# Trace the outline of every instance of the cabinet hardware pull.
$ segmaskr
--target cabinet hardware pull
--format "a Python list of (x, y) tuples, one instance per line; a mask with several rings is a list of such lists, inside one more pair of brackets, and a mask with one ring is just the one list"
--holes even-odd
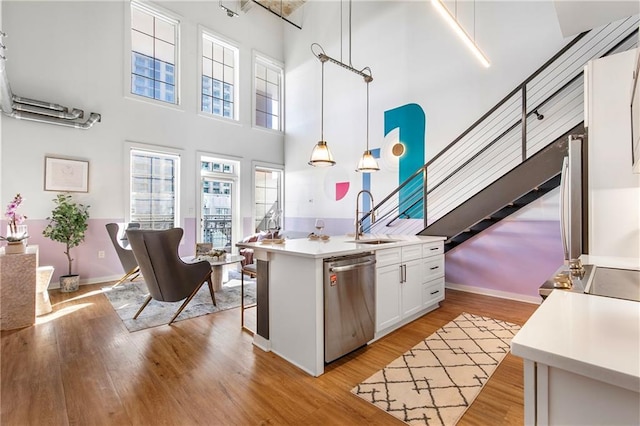
[(433, 291), (429, 294), (433, 295), (439, 293), (439, 290), (435, 290), (437, 291)]
[(435, 248), (430, 248), (431, 251), (439, 250), (439, 247), (433, 247)]
[(439, 268), (439, 266), (433, 266), (435, 267), (431, 267), (430, 270), (434, 270)]

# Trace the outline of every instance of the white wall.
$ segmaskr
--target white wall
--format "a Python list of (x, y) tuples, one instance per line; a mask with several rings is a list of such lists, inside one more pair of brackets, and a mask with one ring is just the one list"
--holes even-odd
[[(195, 233), (195, 210), (199, 185), (196, 151), (234, 157), (241, 161), (241, 211), (243, 218), (251, 218), (251, 161), (284, 164), (283, 134), (252, 128), (252, 49), (283, 62), (283, 22), (258, 6), (233, 18), (227, 17), (216, 1), (160, 2), (161, 7), (181, 16), (180, 62), (182, 103), (178, 108), (137, 99), (126, 93), (125, 59), (129, 54), (125, 45), (125, 15), (130, 3), (122, 1), (44, 2), (3, 1), (2, 30), (8, 34), (7, 70), (13, 94), (82, 109), (88, 114), (95, 111), (102, 115), (102, 121), (86, 131), (7, 118), (2, 121), (2, 149), (0, 201), (5, 204), (19, 191), (26, 199), (20, 211), (27, 215), (31, 237), (28, 243), (41, 245), (40, 263), (57, 265), (63, 256), (40, 235), (52, 207), (55, 193), (43, 191), (45, 155), (84, 159), (90, 162), (89, 193), (76, 195), (79, 201), (90, 204), (91, 223), (87, 240), (78, 251), (79, 262), (90, 269), (85, 273), (99, 277), (118, 273), (120, 268), (112, 254), (103, 221), (126, 219), (125, 192), (127, 173), (123, 168), (125, 142), (130, 141), (182, 149), (182, 210), (186, 234)], [(240, 51), (240, 121), (234, 122), (198, 115), (198, 24), (238, 43)], [(106, 260), (98, 260), (94, 250), (107, 250)], [(83, 250), (92, 254), (83, 256)]]
[[(372, 148), (384, 147), (391, 142), (384, 139), (384, 111), (410, 103), (418, 103), (426, 113), (426, 160), (430, 159), (560, 49), (569, 40), (562, 37), (552, 1), (516, 2), (492, 1), (476, 2), (475, 33), (477, 42), (491, 60), (491, 68), (484, 69), (460, 41), (428, 2), (402, 1), (354, 1), (352, 12), (352, 60), (354, 68), (371, 67), (374, 78), (370, 88), (370, 144)], [(333, 230), (327, 224), (327, 232), (339, 233), (351, 229), (354, 213), (355, 195), (361, 187), (361, 175), (353, 171), (365, 146), (365, 85), (360, 77), (329, 63), (325, 65), (325, 103), (324, 134), (338, 164), (330, 169), (317, 169), (306, 165), (312, 148), (320, 137), (320, 63), (310, 52), (311, 42), (320, 42), (328, 55), (340, 59), (340, 1), (306, 3), (302, 30), (286, 28), (285, 49), (287, 88), (287, 128), (285, 152), (286, 176), (286, 211), (291, 220), (319, 217), (342, 219)], [(397, 185), (397, 161), (387, 156), (381, 163), (382, 170), (371, 176), (371, 184), (375, 198), (379, 200)], [(458, 2), (458, 17), (473, 35), (473, 2)], [(351, 190), (340, 202), (332, 198), (332, 184), (340, 180), (350, 182)], [(348, 63), (348, 28), (345, 24), (343, 34), (343, 61)]]

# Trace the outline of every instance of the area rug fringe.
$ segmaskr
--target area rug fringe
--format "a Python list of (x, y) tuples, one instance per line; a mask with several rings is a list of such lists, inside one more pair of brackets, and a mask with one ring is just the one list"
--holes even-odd
[(350, 391), (356, 395), (410, 425), (455, 425), (480, 392), (493, 373), (509, 351), (511, 340), (520, 328), (519, 325), (467, 313), (463, 313)]

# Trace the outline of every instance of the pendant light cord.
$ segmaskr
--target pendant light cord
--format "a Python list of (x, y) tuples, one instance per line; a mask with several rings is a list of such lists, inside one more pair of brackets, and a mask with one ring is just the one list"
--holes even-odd
[(366, 119), (367, 128), (366, 129), (366, 141), (367, 151), (369, 151), (369, 82), (367, 82), (366, 85), (367, 94)]
[(323, 130), (324, 102), (324, 67), (325, 63), (323, 60), (321, 63), (321, 117), (321, 141), (324, 141)]

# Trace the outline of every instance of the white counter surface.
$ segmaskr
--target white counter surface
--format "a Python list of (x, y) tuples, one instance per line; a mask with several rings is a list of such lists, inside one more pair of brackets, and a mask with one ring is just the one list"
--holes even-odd
[(514, 355), (553, 367), (562, 369), (640, 393), (640, 302), (562, 291), (554, 291), (541, 305), (512, 340), (511, 349)]
[[(445, 237), (422, 236), (406, 235), (378, 235), (368, 234), (361, 238), (360, 243), (354, 242), (354, 236), (332, 236), (327, 240), (309, 240), (308, 238), (298, 239), (285, 239), (283, 243), (260, 242), (250, 243), (237, 243), (237, 247), (242, 247), (251, 248), (268, 252), (277, 252), (300, 256), (315, 258), (323, 258), (360, 253), (364, 251), (373, 251), (377, 250), (421, 243), (426, 243), (444, 241)], [(382, 244), (363, 244), (362, 241), (372, 240), (385, 239), (395, 240), (395, 242)]]

